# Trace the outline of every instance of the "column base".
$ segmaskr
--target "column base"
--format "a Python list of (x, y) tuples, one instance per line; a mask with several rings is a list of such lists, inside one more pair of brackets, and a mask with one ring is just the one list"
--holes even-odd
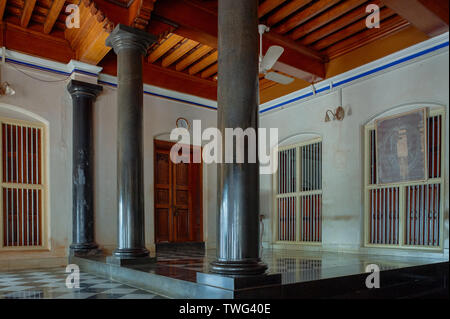
[(237, 290), (253, 288), (262, 287), (281, 285), (282, 279), (280, 273), (272, 274), (255, 275), (241, 276), (234, 276), (218, 274), (210, 273), (205, 273), (197, 272), (196, 276), (196, 282), (202, 284), (217, 287), (230, 290)]
[(217, 260), (212, 262), (210, 272), (223, 275), (248, 276), (257, 275), (262, 275), (267, 271), (267, 266), (259, 260), (230, 261), (223, 261)]
[(112, 256), (107, 256), (107, 263), (121, 266), (130, 265), (139, 265), (152, 263), (156, 263), (156, 257), (150, 257), (148, 249), (142, 248), (136, 249), (117, 249), (113, 252)]
[(97, 244), (93, 242), (93, 243), (74, 244), (70, 245), (70, 255), (73, 256), (91, 256), (100, 255), (102, 254), (102, 250), (98, 248)]
[(106, 259), (106, 263), (121, 266), (142, 265), (156, 263), (157, 259), (156, 257), (149, 257), (151, 256), (132, 258), (124, 258), (113, 256), (108, 256)]

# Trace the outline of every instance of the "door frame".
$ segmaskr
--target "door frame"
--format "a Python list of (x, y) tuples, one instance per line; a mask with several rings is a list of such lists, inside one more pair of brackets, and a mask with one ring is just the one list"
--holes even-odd
[[(204, 242), (204, 237), (203, 204), (203, 160), (199, 163), (199, 179), (197, 188), (199, 192), (198, 207), (198, 211), (200, 224), (198, 230), (199, 234), (195, 236), (199, 240), (189, 241), (187, 242)], [(169, 151), (176, 142), (161, 140), (155, 138), (153, 141), (153, 168), (154, 172), (153, 179), (154, 186), (155, 184), (157, 173), (157, 161), (156, 163), (157, 155), (157, 150), (162, 150)], [(157, 190), (155, 186), (153, 192), (154, 199), (153, 204), (154, 212), (153, 216), (154, 238), (154, 243), (158, 245), (157, 236), (156, 209), (156, 192)], [(198, 151), (202, 154), (202, 146), (187, 145), (190, 150), (190, 154), (192, 154), (194, 150)], [(172, 183), (170, 176), (169, 179)], [(173, 227), (172, 223), (170, 227)], [(173, 229), (169, 231), (173, 232)], [(170, 162), (170, 156), (169, 159)]]

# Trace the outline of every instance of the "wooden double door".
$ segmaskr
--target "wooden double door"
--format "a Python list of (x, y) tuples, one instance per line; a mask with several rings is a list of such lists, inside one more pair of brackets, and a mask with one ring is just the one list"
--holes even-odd
[(202, 163), (193, 163), (193, 156), (194, 152), (201, 152), (201, 148), (190, 146), (191, 151), (188, 160), (178, 163), (173, 163), (170, 159), (170, 150), (174, 143), (165, 141), (154, 140), (154, 178), (155, 192), (154, 196), (155, 200), (155, 243), (203, 242), (202, 214)]

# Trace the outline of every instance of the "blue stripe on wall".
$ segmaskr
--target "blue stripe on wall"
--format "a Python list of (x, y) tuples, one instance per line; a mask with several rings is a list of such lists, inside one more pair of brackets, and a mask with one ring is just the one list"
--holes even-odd
[[(416, 58), (449, 46), (449, 42), (448, 41), (430, 48), (389, 63), (384, 65), (362, 73), (348, 78), (332, 84), (334, 88), (356, 80), (373, 74)], [(6, 62), (9, 62), (33, 68), (41, 70), (69, 76), (72, 74), (70, 73), (36, 65), (16, 60), (10, 58), (6, 58)], [(217, 107), (207, 105), (182, 99), (147, 91), (143, 92), (147, 94), (171, 100), (190, 104), (196, 106), (217, 110)], [(266, 112), (306, 98), (314, 95), (313, 91), (280, 103), (259, 111), (261, 114)], [(331, 86), (329, 86), (316, 90), (316, 94), (329, 90), (331, 90)], [(117, 84), (99, 80), (99, 84), (106, 84), (117, 88)], [(92, 73), (80, 70), (73, 70), (75, 71), (89, 75), (97, 76), (97, 74)]]
[(10, 62), (12, 63), (21, 65), (36, 69), (37, 69), (54, 73), (61, 74), (69, 76), (71, 73), (66, 72), (53, 69), (29, 63), (16, 60), (10, 58), (6, 58), (6, 62)]
[[(156, 93), (144, 90), (144, 94), (152, 95), (155, 96), (168, 99), (171, 100), (185, 103), (190, 104), (196, 106), (217, 110), (217, 107), (210, 106), (208, 105), (190, 101), (178, 98), (171, 97), (169, 96)], [(99, 84), (105, 84), (110, 86), (117, 87), (117, 84), (110, 82), (99, 80)]]
[[(358, 79), (368, 76), (373, 74), (387, 69), (394, 66), (408, 61), (435, 51), (445, 47), (450, 46), (448, 41), (430, 48), (389, 63), (384, 65), (362, 73), (348, 78), (335, 83), (333, 83), (333, 87), (337, 87)], [(279, 108), (283, 106), (297, 101), (313, 95), (312, 91), (311, 93), (302, 95), (280, 103), (259, 111), (261, 114), (274, 109)], [(327, 90), (331, 90), (331, 87), (325, 87), (316, 91), (316, 94)]]

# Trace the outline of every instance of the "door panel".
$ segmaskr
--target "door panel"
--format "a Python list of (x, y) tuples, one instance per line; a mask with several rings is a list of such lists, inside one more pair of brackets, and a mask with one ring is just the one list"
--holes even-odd
[(187, 209), (177, 209), (176, 211), (175, 220), (174, 218), (176, 228), (174, 241), (177, 242), (181, 242), (192, 241), (190, 237), (189, 225), (190, 221), (189, 214), (189, 210)]
[(177, 164), (172, 164), (174, 168), (174, 182), (173, 186), (174, 198), (174, 224), (175, 232), (174, 241), (179, 242), (192, 241), (190, 225), (191, 219), (191, 203), (190, 196), (191, 190), (189, 186), (189, 172), (190, 164), (181, 162)]
[[(169, 153), (173, 143), (159, 141), (155, 140), (155, 240), (157, 243), (166, 242), (199, 242), (203, 241), (202, 217), (202, 184), (201, 163), (192, 163), (192, 151), (191, 154), (191, 161), (186, 160), (179, 163), (173, 163), (170, 159)], [(193, 148), (194, 153), (202, 150), (200, 148)]]
[(170, 240), (170, 232), (169, 209), (163, 209), (159, 208), (161, 209), (156, 209), (155, 214), (156, 212), (155, 221), (156, 219), (157, 238), (159, 239), (158, 242), (169, 242)]
[(168, 151), (158, 151), (155, 157), (156, 161), (155, 188), (155, 235), (158, 242), (169, 242), (171, 238), (172, 221), (171, 184), (171, 163)]

